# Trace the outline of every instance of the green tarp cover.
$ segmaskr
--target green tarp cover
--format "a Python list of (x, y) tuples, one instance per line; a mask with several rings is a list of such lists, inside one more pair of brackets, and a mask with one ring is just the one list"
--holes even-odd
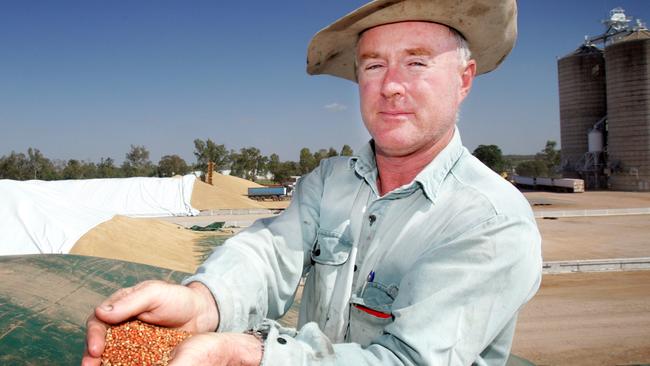
[[(0, 257), (0, 366), (45, 365), (79, 365), (84, 348), (86, 320), (96, 305), (120, 288), (131, 286), (144, 280), (155, 279), (177, 282), (189, 274), (146, 265), (108, 259), (71, 255), (30, 255)], [(534, 366), (533, 363), (512, 355), (506, 366)]]
[(202, 226), (196, 225), (190, 227), (191, 230), (198, 231), (217, 231), (223, 227), (225, 223), (223, 222), (214, 222), (206, 226)]
[(148, 279), (161, 279), (177, 283), (188, 274), (150, 266), (115, 260), (71, 255), (30, 255), (0, 257), (0, 366), (25, 365), (79, 365), (85, 344), (85, 323), (95, 306), (119, 288), (127, 287)]

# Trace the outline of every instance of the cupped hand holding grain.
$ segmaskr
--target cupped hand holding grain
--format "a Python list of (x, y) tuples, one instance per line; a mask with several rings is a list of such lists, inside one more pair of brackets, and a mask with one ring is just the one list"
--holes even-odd
[(181, 329), (191, 333), (199, 333), (216, 330), (220, 321), (215, 301), (207, 287), (199, 283), (192, 283), (187, 286), (171, 284), (161, 281), (145, 281), (133, 287), (122, 289), (112, 295), (95, 309), (94, 313), (88, 319), (87, 324), (86, 347), (82, 361), (82, 366), (99, 366), (101, 362), (101, 356), (104, 350), (106, 334), (108, 325), (121, 323), (129, 319), (135, 318), (151, 324)]

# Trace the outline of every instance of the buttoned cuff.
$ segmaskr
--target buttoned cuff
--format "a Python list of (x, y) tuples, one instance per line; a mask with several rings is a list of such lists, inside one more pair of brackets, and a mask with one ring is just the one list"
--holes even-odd
[(324, 366), (335, 365), (335, 355), (333, 346), (327, 337), (321, 332), (316, 323), (312, 322), (305, 325), (298, 332), (294, 329), (282, 327), (278, 322), (266, 318), (260, 325), (254, 329), (268, 333), (264, 345), (264, 351), (261, 366), (268, 365), (322, 365)]

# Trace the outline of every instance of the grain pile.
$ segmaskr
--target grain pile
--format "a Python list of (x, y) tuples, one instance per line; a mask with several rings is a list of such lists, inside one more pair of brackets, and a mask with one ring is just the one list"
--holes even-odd
[[(205, 255), (205, 247), (198, 244), (207, 236), (220, 235), (213, 233), (199, 233), (188, 230), (182, 226), (151, 218), (134, 218), (123, 216), (117, 216), (93, 228), (80, 238), (69, 253), (135, 262), (184, 272), (193, 273), (200, 263), (201, 257)], [(194, 208), (201, 210), (236, 209), (255, 209), (276, 208), (278, 204), (273, 202), (261, 203), (247, 198), (247, 188), (252, 187), (261, 187), (261, 185), (241, 178), (215, 173), (213, 177), (214, 187), (196, 179), (193, 189), (191, 204)], [(279, 203), (280, 207), (288, 205), (288, 201)]]
[(206, 235), (190, 231), (181, 226), (155, 219), (133, 218), (118, 215), (94, 228), (81, 237), (73, 247), (70, 254), (94, 256), (140, 263), (186, 272), (193, 273), (199, 263), (199, 254), (194, 251), (195, 244)]
[(196, 179), (193, 189), (191, 202), (191, 206), (199, 210), (224, 209), (283, 209), (287, 207), (290, 201), (264, 202), (256, 201), (248, 198), (248, 188), (252, 188), (263, 187), (259, 184), (242, 178), (213, 172), (213, 186)]
[(191, 336), (189, 333), (181, 330), (159, 327), (136, 320), (111, 327), (107, 330), (106, 341), (106, 345), (102, 357), (102, 366), (129, 366), (133, 365), (146, 366), (165, 366), (169, 364), (171, 351), (182, 341)]
[[(199, 180), (195, 181), (192, 193), (191, 206), (201, 211), (205, 210), (224, 209), (264, 209), (265, 207), (253, 200), (249, 199), (246, 195), (248, 187), (245, 186), (236, 181), (229, 179), (223, 179), (220, 177), (225, 177), (219, 174), (220, 178), (214, 185), (210, 185)], [(226, 177), (230, 178), (242, 179), (234, 177)]]

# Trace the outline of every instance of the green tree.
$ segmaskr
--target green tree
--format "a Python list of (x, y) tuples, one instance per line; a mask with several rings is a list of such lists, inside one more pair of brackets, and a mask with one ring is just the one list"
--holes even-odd
[(170, 177), (176, 175), (183, 175), (189, 172), (189, 168), (186, 162), (180, 156), (176, 155), (164, 155), (160, 160), (158, 164), (158, 177)]
[(219, 145), (215, 144), (210, 138), (205, 141), (195, 138), (194, 143), (195, 148), (194, 153), (197, 159), (197, 162), (195, 168), (202, 171), (206, 171), (208, 162), (212, 161), (215, 165), (215, 170), (225, 170), (229, 168), (232, 161), (232, 157), (231, 155), (223, 144)]
[(561, 151), (555, 149), (557, 145), (556, 141), (548, 140), (543, 150), (536, 155), (536, 159), (543, 161), (547, 168), (548, 176), (555, 176), (559, 170), (561, 159)]
[(29, 147), (27, 156), (28, 158), (28, 167), (30, 171), (30, 179), (35, 179), (48, 180), (57, 179), (57, 173), (55, 169), (54, 164), (41, 153), (40, 150)]
[(283, 163), (283, 168), (288, 176), (288, 177), (295, 176), (299, 176), (300, 174), (299, 164), (293, 161), (286, 161), (284, 162)]
[(477, 158), (484, 164), (494, 171), (500, 173), (504, 171), (506, 163), (504, 159), (501, 151), (499, 147), (495, 145), (480, 145), (474, 150), (473, 155)]
[(130, 150), (126, 155), (126, 159), (122, 165), (122, 169), (126, 177), (141, 176), (149, 177), (153, 175), (155, 171), (155, 168), (149, 158), (150, 153), (145, 146), (141, 146), (131, 145)]
[(289, 179), (293, 174), (296, 165), (295, 162), (287, 161), (288, 162), (283, 162), (279, 164), (279, 166), (274, 170), (270, 172), (273, 176), (273, 181), (279, 184), (283, 184), (289, 181)]
[(353, 151), (351, 147), (349, 145), (345, 144), (342, 148), (340, 154), (340, 156), (351, 156), (353, 155)]
[(281, 175), (282, 168), (282, 163), (280, 160), (279, 156), (274, 153), (270, 155), (269, 160), (267, 166), (268, 170), (271, 174), (273, 176), (272, 178), (276, 183), (280, 183), (283, 181), (278, 179), (278, 175)]
[(314, 158), (313, 160), (314, 164), (312, 170), (317, 166), (319, 165), (320, 161), (327, 158), (328, 156), (328, 150), (324, 149), (319, 149), (318, 151), (314, 153)]
[(327, 154), (327, 157), (335, 157), (339, 155), (337, 151), (332, 147), (330, 147)]
[(84, 178), (84, 171), (82, 162), (78, 160), (74, 159), (70, 159), (67, 163), (62, 172), (63, 179), (80, 179)]
[(300, 173), (300, 175), (306, 174), (313, 170), (316, 166), (316, 162), (314, 157), (308, 148), (302, 148), (300, 151), (300, 159), (298, 164)]
[(241, 177), (249, 180), (256, 181), (258, 175), (266, 175), (268, 158), (262, 155), (259, 149), (253, 147), (241, 148), (238, 153), (231, 152), (231, 175)]
[(96, 177), (101, 178), (112, 178), (121, 177), (121, 170), (117, 167), (116, 167), (113, 159), (109, 157), (105, 158), (101, 158), (99, 163), (97, 165), (97, 172)]
[(284, 184), (290, 181), (290, 177), (295, 175), (299, 175), (299, 170), (298, 166), (296, 162), (290, 161), (281, 162), (277, 154), (271, 154), (268, 165), (268, 169), (272, 176), (273, 181), (279, 184)]
[(23, 153), (17, 153), (13, 151), (7, 156), (3, 156), (0, 160), (0, 178), (4, 179), (23, 180), (29, 179), (33, 177), (33, 173), (30, 169), (29, 161)]
[(81, 169), (82, 173), (82, 178), (84, 179), (88, 179), (97, 178), (97, 167), (95, 163), (82, 161)]
[(532, 177), (547, 177), (549, 172), (548, 173), (548, 168), (546, 164), (541, 160), (535, 160), (523, 161), (516, 166), (516, 172), (518, 175)]

